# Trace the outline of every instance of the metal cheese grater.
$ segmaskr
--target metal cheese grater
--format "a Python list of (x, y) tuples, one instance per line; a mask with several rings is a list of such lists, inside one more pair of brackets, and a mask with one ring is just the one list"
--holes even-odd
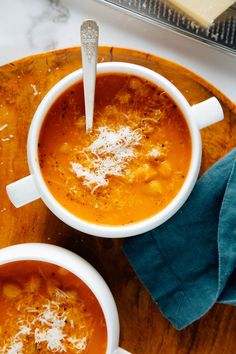
[(205, 43), (227, 51), (236, 56), (236, 3), (223, 14), (207, 29), (203, 28), (191, 19), (182, 13), (170, 6), (164, 0), (98, 0), (109, 6), (110, 5), (142, 19), (161, 26), (172, 30), (181, 34), (183, 34), (199, 40)]

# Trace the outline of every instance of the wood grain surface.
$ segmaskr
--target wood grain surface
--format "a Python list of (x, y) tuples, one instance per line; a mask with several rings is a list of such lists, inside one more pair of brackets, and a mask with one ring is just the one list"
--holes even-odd
[[(53, 85), (63, 77), (81, 66), (81, 53), (79, 48), (72, 48), (31, 57), (0, 67), (0, 128), (5, 124), (9, 125), (0, 132), (0, 196), (0, 248), (13, 244), (28, 242), (44, 242), (60, 245), (77, 253), (93, 264), (106, 280), (115, 298), (118, 308), (121, 324), (121, 337), (120, 344), (134, 354), (185, 354), (189, 353), (208, 354), (227, 354), (236, 353), (236, 309), (231, 306), (216, 305), (207, 315), (181, 332), (176, 331), (163, 316), (150, 296), (137, 278), (122, 251), (122, 240), (106, 239), (94, 237), (79, 233), (66, 225), (54, 216), (40, 200), (16, 210), (10, 203), (6, 195), (5, 186), (18, 179), (29, 174), (27, 163), (26, 148), (27, 132), (34, 113), (38, 105), (44, 96)], [(172, 81), (192, 104), (196, 103), (209, 97), (214, 94), (220, 99), (224, 108), (225, 117), (224, 121), (202, 131), (203, 151), (202, 172), (236, 145), (236, 107), (230, 102), (216, 89), (199, 77), (179, 66), (158, 57), (143, 53), (125, 49), (101, 47), (99, 51), (99, 62), (108, 61), (124, 61), (143, 65), (156, 71)]]

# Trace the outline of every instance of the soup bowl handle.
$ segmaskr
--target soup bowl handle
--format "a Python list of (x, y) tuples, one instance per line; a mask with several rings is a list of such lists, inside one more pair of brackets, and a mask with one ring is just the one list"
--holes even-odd
[(192, 119), (196, 121), (199, 128), (200, 129), (204, 128), (222, 120), (224, 117), (223, 109), (222, 108), (219, 101), (214, 97), (212, 97), (204, 101), (194, 105), (190, 107), (190, 114), (192, 118)]
[(115, 354), (131, 354), (131, 353), (119, 347), (112, 353)]
[(23, 178), (19, 180), (8, 185), (7, 185), (6, 189), (8, 196), (10, 200), (16, 208), (18, 208), (38, 199), (42, 196), (36, 186), (34, 175), (30, 175), (28, 176)]

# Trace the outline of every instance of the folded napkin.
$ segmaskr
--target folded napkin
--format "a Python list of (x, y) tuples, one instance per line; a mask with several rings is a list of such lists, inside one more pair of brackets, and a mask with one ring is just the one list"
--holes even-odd
[(217, 302), (236, 305), (236, 273), (235, 269), (236, 263), (236, 148), (219, 161), (200, 178), (186, 203), (172, 218), (161, 226), (143, 235), (128, 239), (124, 246), (124, 250), (135, 271), (158, 305), (161, 311), (177, 329), (182, 329), (201, 317)]

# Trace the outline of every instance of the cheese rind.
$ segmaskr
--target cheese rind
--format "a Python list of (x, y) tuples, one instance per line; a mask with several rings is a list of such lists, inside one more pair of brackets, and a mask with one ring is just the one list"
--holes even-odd
[(235, 0), (207, 0), (209, 1), (203, 0), (169, 0), (169, 2), (177, 7), (195, 20), (200, 24), (205, 27), (207, 27), (214, 22), (215, 19), (221, 14), (229, 7), (235, 3)]

